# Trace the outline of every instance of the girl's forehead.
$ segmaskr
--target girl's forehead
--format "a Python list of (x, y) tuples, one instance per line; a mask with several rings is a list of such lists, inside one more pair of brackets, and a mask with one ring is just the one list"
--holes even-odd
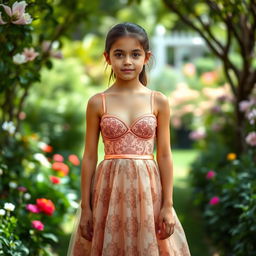
[(126, 51), (130, 51), (135, 49), (139, 49), (143, 50), (143, 48), (140, 42), (137, 38), (129, 36), (124, 36), (119, 38), (113, 43), (113, 44), (111, 48), (112, 51), (118, 49)]

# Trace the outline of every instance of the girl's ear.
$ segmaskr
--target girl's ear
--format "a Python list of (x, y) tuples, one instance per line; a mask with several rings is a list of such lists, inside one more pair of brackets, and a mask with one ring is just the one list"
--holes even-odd
[(144, 64), (147, 64), (152, 54), (152, 52), (151, 51), (147, 51), (144, 62)]
[(105, 50), (104, 53), (103, 52), (106, 62), (110, 65), (111, 65), (110, 58), (109, 59), (109, 55)]

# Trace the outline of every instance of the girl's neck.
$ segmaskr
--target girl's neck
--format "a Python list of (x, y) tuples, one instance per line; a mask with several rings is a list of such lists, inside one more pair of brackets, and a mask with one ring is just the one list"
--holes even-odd
[(112, 88), (115, 88), (116, 90), (125, 92), (126, 91), (135, 91), (145, 87), (138, 79), (130, 80), (129, 81), (125, 80), (116, 79), (115, 83), (112, 86)]

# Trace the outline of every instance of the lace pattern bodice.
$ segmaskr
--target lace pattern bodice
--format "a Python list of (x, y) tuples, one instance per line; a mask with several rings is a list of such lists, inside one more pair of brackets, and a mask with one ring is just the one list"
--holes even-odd
[(104, 148), (105, 154), (153, 154), (154, 146), (156, 135), (157, 119), (153, 112), (154, 99), (153, 90), (151, 93), (151, 112), (143, 115), (135, 119), (130, 126), (128, 125), (118, 117), (114, 115), (107, 113), (105, 100), (106, 94), (101, 92), (104, 113), (103, 114), (100, 121), (101, 133), (103, 140), (104, 144)]

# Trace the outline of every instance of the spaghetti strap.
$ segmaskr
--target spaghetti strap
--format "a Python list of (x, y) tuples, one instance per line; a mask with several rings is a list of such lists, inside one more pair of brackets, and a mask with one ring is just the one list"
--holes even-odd
[(154, 109), (154, 91), (152, 91), (151, 94), (151, 112), (153, 115)]
[(106, 112), (106, 103), (105, 94), (103, 93), (101, 93), (102, 99), (103, 110), (103, 114), (107, 113)]

